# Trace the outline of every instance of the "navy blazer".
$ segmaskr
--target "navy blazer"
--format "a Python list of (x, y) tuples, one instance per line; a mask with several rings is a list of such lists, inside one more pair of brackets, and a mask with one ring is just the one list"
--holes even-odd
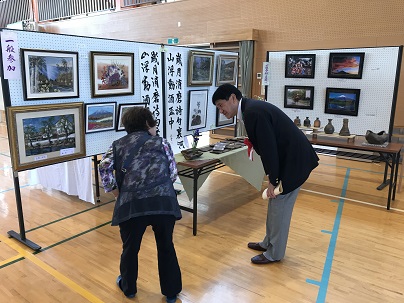
[(264, 101), (243, 98), (241, 102), (241, 110), (247, 134), (255, 150), (260, 156), (265, 172), (268, 176), (271, 183), (276, 186), (281, 179), (283, 188), (283, 194), (287, 194), (302, 185), (307, 179), (314, 168), (318, 166), (319, 159), (311, 144), (303, 133), (284, 112), (272, 104)]

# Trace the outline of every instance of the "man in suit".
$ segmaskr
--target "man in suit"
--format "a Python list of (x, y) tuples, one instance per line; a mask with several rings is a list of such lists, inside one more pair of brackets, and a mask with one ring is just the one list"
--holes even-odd
[[(241, 93), (234, 85), (224, 84), (217, 88), (212, 97), (212, 102), (227, 119), (237, 116), (238, 120), (243, 122), (249, 139), (254, 149), (260, 157), (269, 181), (267, 191), (269, 198), (265, 238), (260, 242), (248, 242), (248, 248), (263, 252), (252, 258), (251, 262), (255, 264), (266, 264), (279, 261), (284, 258), (293, 208), (301, 186), (307, 179), (314, 168), (318, 166), (319, 159), (310, 143), (306, 137), (285, 113), (275, 106), (267, 102), (243, 98)], [(274, 192), (274, 188), (282, 181), (283, 192), (277, 196)]]

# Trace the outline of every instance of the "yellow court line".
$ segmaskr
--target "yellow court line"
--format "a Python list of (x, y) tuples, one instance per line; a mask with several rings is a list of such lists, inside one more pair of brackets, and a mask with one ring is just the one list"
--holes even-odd
[(23, 257), (31, 261), (38, 266), (44, 270), (71, 289), (79, 294), (91, 302), (98, 303), (103, 303), (103, 301), (98, 298), (88, 291), (53, 268), (44, 262), (28, 251), (25, 250), (17, 245), (11, 240), (1, 235), (0, 236), (0, 240), (18, 252), (21, 255), (18, 257)]

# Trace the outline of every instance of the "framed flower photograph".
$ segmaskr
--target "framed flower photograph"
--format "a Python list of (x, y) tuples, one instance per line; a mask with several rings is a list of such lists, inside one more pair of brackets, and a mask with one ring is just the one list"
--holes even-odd
[(118, 111), (117, 119), (116, 124), (116, 131), (124, 131), (125, 129), (123, 124), (122, 123), (122, 118), (126, 111), (131, 108), (134, 107), (146, 107), (146, 103), (129, 103), (125, 104), (119, 104)]
[(333, 114), (354, 116), (358, 116), (359, 99), (360, 95), (360, 89), (335, 88), (326, 88), (326, 96), (325, 109), (325, 113)]
[(208, 86), (212, 85), (213, 79), (214, 52), (194, 51), (189, 51), (188, 72), (188, 86)]
[(312, 110), (313, 108), (314, 86), (290, 86), (286, 85), (284, 93), (284, 108), (291, 108), (308, 109)]
[(189, 91), (188, 108), (188, 125), (187, 129), (188, 131), (196, 129), (200, 129), (206, 127), (207, 116), (208, 90), (195, 90)]
[(233, 125), (235, 122), (235, 117), (229, 119), (224, 116), (224, 115), (220, 113), (219, 109), (216, 108), (216, 127), (223, 127), (229, 125)]
[(329, 61), (328, 76), (330, 78), (339, 78), (358, 79), (362, 78), (363, 67), (365, 52), (361, 52), (359, 53), (330, 53)]
[(315, 66), (316, 54), (286, 54), (285, 63), (285, 78), (314, 78), (315, 74)]
[(78, 83), (79, 79), (78, 66), (78, 52), (59, 51), (30, 49), (21, 49), (23, 90), (24, 100), (48, 99), (63, 98), (72, 98), (79, 97), (79, 88)]
[(10, 147), (12, 164), (14, 171), (20, 171), (71, 160), (86, 156), (85, 145), (83, 116), (83, 103), (65, 103), (63, 104), (52, 104), (28, 106), (15, 106), (7, 107), (7, 113), (9, 121), (10, 133)]
[(218, 58), (217, 70), (216, 77), (216, 86), (219, 86), (223, 84), (228, 83), (236, 86), (238, 74), (238, 56), (223, 55), (219, 55)]
[(93, 103), (85, 104), (85, 132), (88, 133), (98, 132), (111, 130), (115, 130), (116, 116), (116, 102), (111, 102), (107, 103)]
[(124, 95), (134, 95), (134, 53), (128, 53), (98, 52), (91, 52), (91, 79), (92, 97), (100, 97)]

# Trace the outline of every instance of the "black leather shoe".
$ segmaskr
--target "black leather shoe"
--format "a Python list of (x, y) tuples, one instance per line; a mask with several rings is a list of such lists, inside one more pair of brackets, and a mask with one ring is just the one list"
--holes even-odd
[(248, 244), (248, 248), (253, 249), (259, 251), (266, 251), (266, 249), (260, 246), (258, 242), (249, 242)]
[(273, 261), (272, 261), (268, 259), (262, 254), (255, 256), (252, 258), (251, 257), (251, 262), (255, 264), (266, 264), (279, 262), (279, 260)]

